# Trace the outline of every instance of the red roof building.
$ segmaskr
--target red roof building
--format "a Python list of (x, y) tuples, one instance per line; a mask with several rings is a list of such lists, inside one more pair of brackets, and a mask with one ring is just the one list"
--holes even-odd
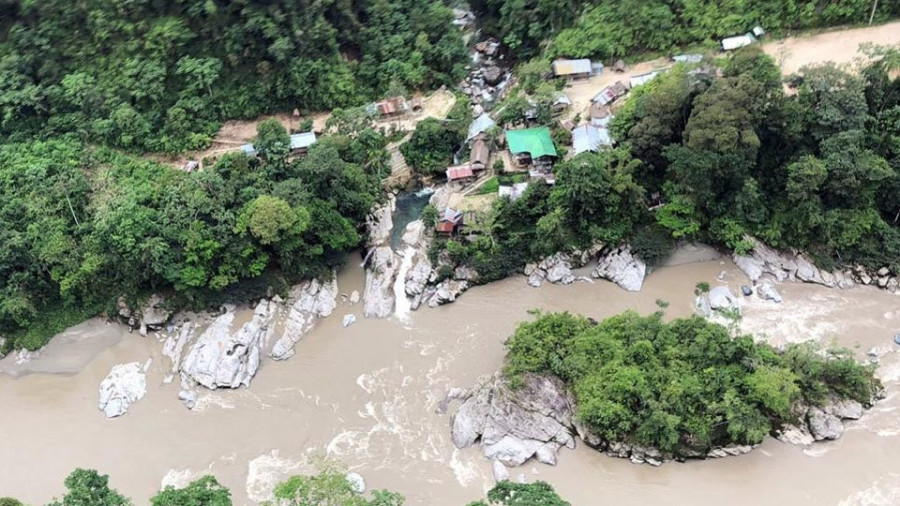
[(451, 182), (460, 181), (467, 181), (474, 178), (474, 171), (470, 165), (462, 165), (458, 166), (449, 167), (446, 171), (447, 180)]

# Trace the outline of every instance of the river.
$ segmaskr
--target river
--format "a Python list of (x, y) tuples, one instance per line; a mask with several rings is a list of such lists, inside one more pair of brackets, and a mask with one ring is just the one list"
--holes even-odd
[[(8, 357), (0, 363), (0, 371), (18, 371), (20, 378), (0, 373), (3, 445), (0, 449), (0, 496), (11, 495), (30, 503), (44, 503), (63, 492), (62, 479), (78, 465), (109, 473), (112, 485), (142, 505), (165, 483), (178, 484), (210, 472), (231, 489), (237, 505), (250, 504), (265, 499), (272, 485), (288, 475), (307, 471), (314, 456), (328, 454), (364, 476), (370, 487), (402, 491), (409, 505), (462, 505), (479, 498), (492, 484), (490, 465), (475, 448), (455, 450), (449, 437), (449, 414), (436, 414), (437, 406), (451, 387), (468, 387), (501, 365), (504, 340), (531, 309), (566, 310), (600, 318), (631, 308), (645, 314), (657, 309), (656, 299), (669, 300), (668, 316), (690, 315), (693, 286), (699, 281), (728, 284), (737, 292), (745, 277), (724, 259), (661, 268), (647, 278), (642, 293), (630, 294), (607, 282), (529, 288), (521, 276), (472, 289), (451, 305), (414, 312), (404, 319), (365, 320), (343, 329), (340, 316), (362, 310), (344, 302), (296, 346), (296, 356), (285, 362), (265, 361), (249, 389), (201, 392), (196, 409), (189, 411), (177, 400), (178, 385), (161, 383), (168, 366), (153, 335), (147, 338), (95, 319), (58, 336), (43, 356), (24, 369)], [(847, 429), (842, 439), (804, 449), (769, 440), (749, 455), (728, 459), (665, 464), (658, 469), (599, 454), (582, 445), (573, 451), (562, 449), (557, 467), (531, 463), (512, 471), (512, 479), (547, 480), (573, 505), (623, 504), (759, 505), (865, 505), (900, 504), (900, 472), (895, 467), (900, 450), (900, 421), (893, 411), (900, 406), (900, 359), (890, 339), (900, 327), (900, 298), (867, 286), (841, 291), (812, 285), (781, 284), (784, 303), (778, 305), (753, 298), (745, 300), (743, 324), (777, 341), (815, 339), (857, 348), (861, 357), (873, 346), (879, 347), (888, 397)], [(97, 386), (114, 364), (153, 357), (146, 396), (121, 418), (108, 420), (97, 408)], [(363, 288), (363, 272), (354, 260), (338, 275), (341, 292)], [(79, 359), (58, 360), (71, 353)]]

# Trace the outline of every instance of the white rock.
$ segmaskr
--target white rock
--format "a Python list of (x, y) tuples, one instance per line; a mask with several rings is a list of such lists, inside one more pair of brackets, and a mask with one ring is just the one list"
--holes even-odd
[(337, 305), (338, 287), (335, 275), (330, 282), (323, 282), (315, 279), (298, 284), (291, 289), (289, 296), (290, 308), (284, 324), (284, 332), (272, 348), (270, 355), (274, 360), (284, 360), (294, 355), (294, 344), (310, 331), (318, 319), (330, 316)]
[(356, 322), (356, 316), (353, 314), (348, 314), (343, 316), (342, 323), (343, 327), (348, 327), (354, 323)]
[(839, 417), (827, 413), (816, 407), (808, 409), (807, 417), (810, 432), (816, 441), (827, 439), (833, 440), (841, 438), (844, 428)]
[(196, 405), (197, 395), (195, 391), (191, 390), (180, 390), (178, 395), (178, 399), (181, 400), (188, 409), (192, 409)]
[(762, 282), (757, 289), (757, 293), (758, 297), (764, 300), (769, 300), (773, 301), (777, 303), (781, 303), (783, 299), (772, 284), (767, 282)]
[(277, 304), (264, 300), (256, 306), (252, 320), (246, 323), (235, 333), (231, 333), (235, 313), (229, 312), (219, 316), (193, 344), (181, 366), (181, 370), (198, 383), (210, 389), (215, 389), (220, 387), (233, 388), (249, 385), (259, 366), (260, 349), (269, 325), (277, 308)]
[(367, 489), (366, 484), (364, 478), (359, 474), (354, 472), (350, 472), (346, 474), (345, 479), (349, 484), (351, 489), (358, 494), (364, 494)]
[(99, 400), (98, 407), (105, 413), (108, 418), (117, 417), (123, 415), (133, 403), (141, 399), (146, 394), (146, 373), (152, 359), (149, 359), (143, 367), (139, 362), (134, 362), (116, 365), (101, 383), (99, 390)]
[(501, 461), (495, 460), (492, 465), (492, 469), (494, 480), (498, 483), (509, 479), (509, 473), (508, 469)]
[(357, 290), (353, 290), (350, 295), (349, 298), (349, 302), (352, 306), (352, 304), (357, 304), (360, 300), (360, 292)]
[(592, 276), (596, 278), (602, 278), (610, 280), (628, 291), (637, 292), (641, 290), (646, 271), (646, 266), (643, 261), (633, 256), (628, 247), (620, 247), (612, 250), (600, 257)]
[(714, 310), (726, 310), (739, 308), (739, 303), (737, 298), (733, 294), (727, 286), (716, 286), (710, 290), (708, 297), (710, 307)]
[(805, 424), (801, 426), (787, 425), (782, 428), (776, 437), (781, 441), (791, 444), (801, 446), (806, 446), (815, 442), (815, 438), (810, 433)]
[(363, 294), (364, 308), (363, 313), (366, 318), (386, 318), (393, 313), (395, 300), (393, 290), (394, 280), (399, 264), (396, 260), (393, 250), (388, 246), (378, 246), (371, 255), (366, 272), (365, 290)]

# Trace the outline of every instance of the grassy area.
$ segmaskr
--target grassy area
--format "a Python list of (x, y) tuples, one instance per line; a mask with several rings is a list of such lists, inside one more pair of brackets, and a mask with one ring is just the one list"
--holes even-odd
[(500, 183), (497, 177), (493, 177), (487, 181), (478, 189), (477, 194), (482, 195), (497, 193), (499, 189)]

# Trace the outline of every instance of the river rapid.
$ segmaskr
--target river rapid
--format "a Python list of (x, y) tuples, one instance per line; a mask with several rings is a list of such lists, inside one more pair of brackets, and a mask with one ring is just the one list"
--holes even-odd
[[(369, 320), (361, 318), (361, 306), (340, 302), (337, 310), (297, 344), (295, 357), (283, 362), (264, 361), (250, 389), (200, 391), (196, 409), (189, 411), (177, 399), (178, 385), (161, 382), (170, 365), (153, 334), (146, 338), (95, 318), (58, 336), (38, 360), (18, 366), (12, 356), (0, 362), (0, 420), (0, 496), (11, 495), (31, 504), (44, 503), (63, 492), (63, 478), (76, 467), (94, 468), (109, 475), (112, 485), (142, 505), (164, 484), (180, 485), (209, 472), (231, 489), (237, 505), (254, 504), (267, 498), (273, 485), (289, 475), (309, 471), (316, 456), (330, 455), (364, 476), (371, 488), (388, 488), (405, 494), (408, 505), (461, 505), (479, 498), (493, 485), (490, 466), (477, 449), (455, 450), (449, 436), (449, 413), (437, 413), (449, 388), (472, 386), (480, 376), (497, 371), (504, 355), (503, 342), (532, 309), (578, 312), (599, 319), (631, 308), (644, 314), (657, 310), (656, 299), (669, 301), (668, 316), (691, 315), (694, 285), (699, 281), (728, 284), (736, 294), (746, 278), (729, 261), (720, 259), (660, 268), (648, 277), (641, 293), (632, 294), (604, 281), (531, 289), (520, 276), (470, 290), (455, 303), (434, 309), (424, 308), (401, 319)], [(548, 480), (573, 505), (624, 504), (759, 505), (900, 505), (900, 421), (894, 412), (900, 405), (900, 357), (890, 339), (900, 328), (900, 298), (867, 286), (842, 291), (804, 284), (780, 284), (783, 304), (744, 298), (744, 327), (777, 342), (812, 339), (855, 348), (862, 359), (872, 346), (881, 350), (880, 369), (888, 396), (849, 428), (839, 441), (799, 448), (770, 439), (748, 455), (725, 459), (666, 464), (658, 468), (604, 456), (580, 444), (575, 451), (561, 450), (557, 467), (533, 463), (511, 470), (512, 480)], [(121, 418), (107, 420), (97, 408), (97, 387), (114, 364), (154, 358), (147, 380), (147, 394)], [(340, 292), (363, 289), (363, 273), (354, 257), (339, 275)], [(342, 314), (356, 313), (360, 321), (346, 329), (341, 326)]]

